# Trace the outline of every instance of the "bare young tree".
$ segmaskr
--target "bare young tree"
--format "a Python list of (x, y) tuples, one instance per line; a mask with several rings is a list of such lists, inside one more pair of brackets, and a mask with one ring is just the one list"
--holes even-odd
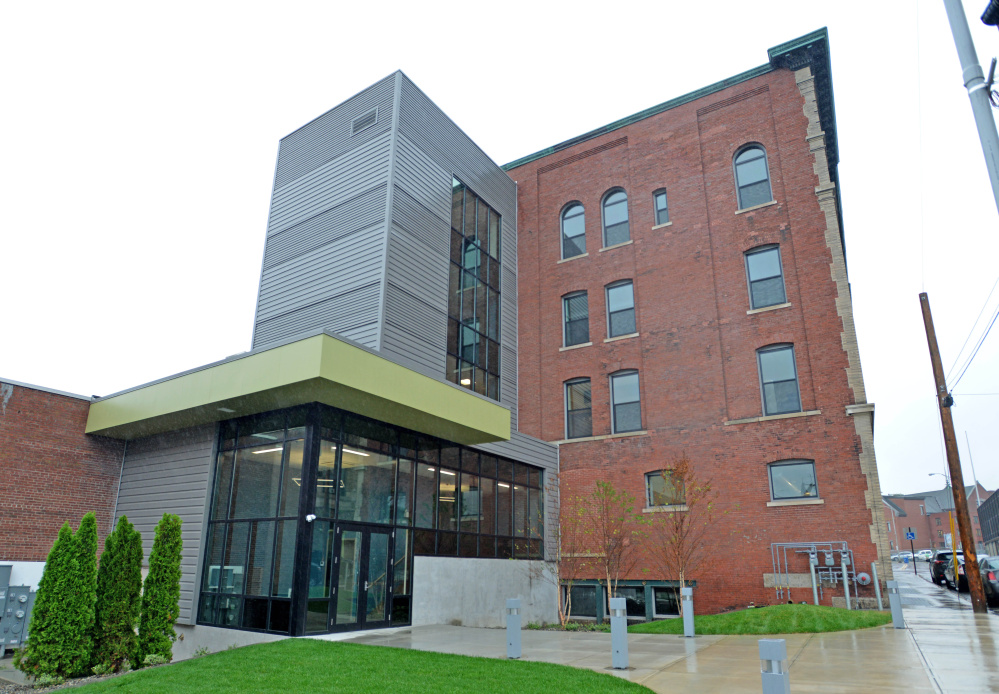
[(585, 553), (590, 556), (590, 568), (599, 568), (605, 582), (608, 598), (615, 597), (619, 580), (634, 568), (639, 558), (636, 546), (641, 535), (641, 516), (634, 510), (635, 498), (605, 481), (598, 481), (592, 493), (582, 499), (582, 534)]
[(709, 480), (703, 480), (698, 477), (689, 458), (684, 453), (669, 462), (660, 474), (660, 479), (653, 481), (651, 505), (662, 508), (646, 521), (647, 533), (645, 539), (646, 553), (655, 570), (666, 580), (678, 580), (675, 590), (678, 606), (680, 602), (679, 590), (698, 569), (706, 556), (704, 540), (716, 511), (717, 494)]

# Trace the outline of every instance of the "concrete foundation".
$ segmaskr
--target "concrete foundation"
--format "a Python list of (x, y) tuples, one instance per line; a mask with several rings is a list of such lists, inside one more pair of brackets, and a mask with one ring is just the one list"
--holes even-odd
[(524, 625), (532, 622), (551, 623), (557, 620), (557, 587), (551, 573), (550, 565), (542, 561), (505, 560), (416, 556), (414, 562), (412, 626), (439, 624), (460, 626), (501, 628), (505, 626), (505, 607), (507, 598), (521, 599), (521, 618)]

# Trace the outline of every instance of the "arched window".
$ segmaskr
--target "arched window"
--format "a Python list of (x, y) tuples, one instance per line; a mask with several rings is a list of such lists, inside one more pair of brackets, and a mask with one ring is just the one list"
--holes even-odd
[(606, 286), (607, 321), (608, 325), (608, 337), (612, 338), (636, 333), (635, 303), (634, 299), (633, 284), (629, 279)]
[(735, 173), (739, 210), (769, 202), (773, 199), (771, 190), (766, 152), (762, 146), (752, 145), (741, 149), (734, 159)]
[(572, 203), (563, 210), (561, 216), (562, 258), (566, 259), (586, 254), (585, 233), (585, 214), (584, 207), (578, 203)]
[(569, 294), (563, 297), (563, 303), (564, 347), (577, 345), (589, 343), (588, 300), (587, 293), (583, 291)]
[(749, 284), (751, 309), (759, 309), (785, 303), (786, 297), (779, 246), (775, 244), (753, 249), (745, 253), (747, 276)]
[(603, 241), (605, 247), (611, 246), (627, 242), (630, 238), (628, 217), (627, 196), (624, 190), (618, 189), (606, 195), (602, 204), (603, 218)]
[(638, 374), (636, 370), (618, 372), (610, 376), (612, 415), (612, 433), (621, 433), (640, 430), (642, 425)]
[(591, 393), (590, 378), (577, 378), (565, 382), (566, 428), (566, 439), (588, 437), (592, 435)]
[(794, 347), (790, 344), (779, 344), (758, 349), (757, 353), (765, 417), (801, 411), (799, 388), (796, 369)]

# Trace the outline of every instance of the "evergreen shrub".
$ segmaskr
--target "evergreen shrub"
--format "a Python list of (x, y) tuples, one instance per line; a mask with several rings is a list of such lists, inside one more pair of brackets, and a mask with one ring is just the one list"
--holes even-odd
[(101, 674), (121, 671), (129, 662), (135, 660), (138, 641), (135, 629), (139, 622), (140, 599), (142, 587), (141, 567), (143, 554), (141, 535), (128, 520), (126, 516), (121, 516), (114, 531), (106, 538), (104, 551), (101, 557), (97, 578), (97, 599), (95, 611), (95, 621), (93, 671), (101, 670)]
[(137, 653), (133, 665), (138, 668), (145, 664), (147, 656), (159, 655), (168, 663), (172, 658), (172, 642), (177, 639), (173, 625), (179, 614), (180, 580), (181, 572), (180, 567), (182, 543), (181, 532), (181, 519), (175, 515), (165, 513), (155, 529), (155, 536), (149, 559), (149, 573), (144, 581)]

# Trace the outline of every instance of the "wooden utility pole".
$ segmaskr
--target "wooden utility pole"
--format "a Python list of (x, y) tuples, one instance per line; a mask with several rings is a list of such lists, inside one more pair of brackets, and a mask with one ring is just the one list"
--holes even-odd
[[(975, 544), (967, 501), (952, 417), (950, 410), (953, 400), (947, 390), (927, 294), (919, 293), (920, 303), (927, 337), (936, 389), (936, 395), (941, 418), (947, 459), (951, 480), (951, 486), (961, 542), (963, 549), (965, 575), (971, 596), (973, 610), (977, 613), (987, 613), (987, 605), (975, 550)], [(960, 583), (955, 571), (955, 584)], [(956, 557), (957, 546), (952, 547)]]

